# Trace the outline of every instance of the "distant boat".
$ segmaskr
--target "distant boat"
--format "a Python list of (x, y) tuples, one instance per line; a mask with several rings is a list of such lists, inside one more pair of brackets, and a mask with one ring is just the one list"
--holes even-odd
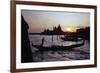
[(46, 51), (53, 50), (54, 51), (61, 50), (59, 51), (64, 50), (71, 50), (76, 47), (79, 47), (84, 45), (84, 41), (83, 39), (82, 43), (78, 44), (75, 44), (67, 46), (59, 46), (57, 45), (49, 47), (47, 46), (36, 45), (32, 44), (32, 46), (36, 48), (40, 51)]
[(62, 37), (60, 38), (64, 41), (75, 41), (73, 42), (81, 41), (83, 39), (81, 38), (80, 38), (72, 36), (64, 36), (66, 37)]

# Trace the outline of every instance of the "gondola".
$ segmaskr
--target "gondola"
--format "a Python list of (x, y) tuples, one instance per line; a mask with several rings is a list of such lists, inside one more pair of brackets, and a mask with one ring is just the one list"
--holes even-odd
[(79, 47), (84, 45), (84, 41), (83, 39), (82, 43), (70, 45), (68, 46), (62, 46), (54, 45), (50, 47), (46, 46), (36, 45), (32, 44), (32, 46), (36, 48), (40, 51), (47, 51), (51, 50), (56, 51), (61, 50), (59, 51), (64, 50), (72, 50), (74, 48)]
[(81, 38), (71, 37), (62, 37), (60, 38), (64, 41), (71, 41), (75, 42), (83, 40)]

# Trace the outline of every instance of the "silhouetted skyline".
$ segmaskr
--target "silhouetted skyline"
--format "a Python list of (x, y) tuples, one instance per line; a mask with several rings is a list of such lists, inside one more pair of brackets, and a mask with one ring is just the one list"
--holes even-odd
[(29, 31), (28, 29), (29, 33), (39, 33), (43, 31), (45, 30), (43, 29), (48, 29), (53, 30), (53, 27), (57, 26), (56, 27), (60, 24), (63, 31), (69, 31), (71, 32), (76, 31), (77, 27), (78, 28), (88, 27), (90, 24), (90, 15), (89, 13), (77, 12), (72, 12), (58, 11), (46, 11), (32, 10), (22, 10), (21, 12), (25, 20), (28, 24), (29, 26)]

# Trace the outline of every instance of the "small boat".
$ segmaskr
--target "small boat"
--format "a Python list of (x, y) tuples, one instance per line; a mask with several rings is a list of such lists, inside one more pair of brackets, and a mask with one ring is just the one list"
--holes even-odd
[(64, 41), (72, 41), (75, 42), (83, 40), (82, 39), (77, 37), (69, 36), (65, 36), (67, 37), (62, 37), (60, 38)]
[(54, 47), (54, 45), (50, 47), (46, 46), (36, 45), (32, 44), (32, 46), (36, 48), (40, 51), (46, 51), (53, 50), (54, 51), (61, 50), (59, 51), (64, 50), (71, 50), (76, 47), (79, 47), (84, 45), (84, 41), (81, 41), (83, 42), (79, 44), (75, 44), (67, 46), (61, 46), (55, 45)]

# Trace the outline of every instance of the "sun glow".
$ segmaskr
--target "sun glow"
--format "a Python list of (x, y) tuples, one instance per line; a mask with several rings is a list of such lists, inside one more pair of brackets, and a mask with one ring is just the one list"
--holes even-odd
[(64, 31), (71, 32), (75, 32), (75, 29), (70, 27), (68, 27), (64, 29), (66, 30)]

